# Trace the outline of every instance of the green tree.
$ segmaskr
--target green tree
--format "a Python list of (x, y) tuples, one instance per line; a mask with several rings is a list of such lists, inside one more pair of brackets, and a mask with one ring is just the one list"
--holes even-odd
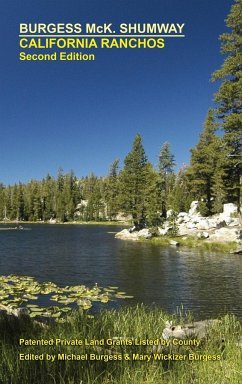
[(24, 201), (23, 186), (20, 182), (19, 185), (15, 184), (14, 185), (11, 189), (11, 200), (10, 219), (13, 220), (25, 220), (25, 212)]
[(65, 209), (65, 220), (70, 221), (74, 219), (74, 214), (78, 200), (78, 187), (77, 180), (75, 176), (73, 171), (70, 171), (72, 172), (66, 174), (64, 177), (63, 198), (63, 202)]
[(5, 186), (1, 183), (0, 184), (0, 220), (6, 219), (5, 218), (5, 217), (7, 213), (6, 210), (7, 212), (6, 205), (6, 190)]
[(25, 215), (25, 211), (24, 194), (24, 187), (21, 182), (20, 184), (19, 182), (18, 189), (17, 203), (18, 207), (18, 215), (17, 215), (19, 220), (24, 220), (26, 219)]
[(124, 161), (124, 167), (120, 175), (120, 188), (121, 192), (120, 197), (121, 207), (124, 212), (128, 214), (132, 215), (133, 222), (136, 228), (140, 228), (144, 226), (146, 213), (145, 210), (145, 199), (147, 187), (147, 158), (142, 144), (142, 140), (141, 135), (137, 134), (134, 140), (132, 149), (126, 157)]
[(10, 219), (13, 220), (18, 220), (18, 188), (17, 184), (13, 184), (15, 185), (11, 188), (11, 202)]
[(188, 171), (188, 166), (183, 166), (176, 175), (175, 178), (174, 186), (173, 187), (172, 192), (169, 196), (169, 198), (168, 203), (171, 208), (172, 209), (177, 212), (188, 212), (191, 203), (193, 199), (192, 193), (191, 192), (191, 188), (189, 180)]
[(227, 160), (222, 150), (221, 152), (217, 152), (217, 162), (215, 171), (213, 176), (212, 179), (213, 184), (212, 185), (212, 191), (214, 198), (213, 204), (212, 205), (212, 209), (213, 213), (218, 213), (223, 211), (223, 204), (226, 203), (227, 199), (226, 184), (225, 186), (226, 173), (225, 169), (226, 169)]
[(160, 195), (161, 205), (162, 217), (166, 217), (167, 208), (167, 204), (172, 188), (174, 184), (174, 170), (175, 162), (174, 155), (171, 153), (170, 148), (170, 144), (166, 141), (162, 146), (160, 151), (159, 158), (159, 165), (158, 165), (160, 177)]
[(43, 218), (43, 211), (41, 195), (41, 182), (40, 182), (36, 180), (31, 180), (28, 184), (24, 186), (24, 192), (23, 196), (24, 202), (24, 212), (25, 218), (26, 220), (35, 221), (42, 220)]
[(191, 158), (190, 167), (188, 172), (191, 180), (191, 190), (195, 198), (201, 200), (200, 207), (199, 207), (202, 214), (206, 216), (211, 214), (214, 197), (213, 192), (214, 191), (213, 186), (218, 160), (218, 154), (221, 149), (220, 148), (221, 141), (216, 135), (217, 125), (214, 119), (213, 111), (209, 110), (205, 121), (204, 128), (202, 132), (198, 143), (195, 148), (191, 150)]
[(119, 169), (119, 160), (117, 159), (112, 162), (112, 163), (110, 167), (108, 177), (106, 178), (105, 185), (105, 199), (107, 207), (107, 216), (110, 220), (114, 220), (119, 210), (119, 187), (118, 183)]
[(103, 184), (102, 180), (98, 178), (95, 174), (91, 173), (90, 175), (83, 180), (83, 186), (82, 191), (83, 195), (83, 199), (87, 201), (87, 204), (84, 210), (83, 218), (87, 221), (91, 221), (93, 220), (98, 221), (105, 217), (105, 206), (102, 194), (102, 184)]
[(223, 150), (226, 160), (223, 165), (224, 170), (223, 175), (224, 190), (227, 201), (233, 202), (237, 204), (238, 208), (240, 207), (240, 193), (241, 163), (240, 159), (241, 153), (242, 115), (242, 52), (241, 48), (242, 44), (242, 0), (235, 0), (230, 12), (226, 20), (226, 25), (231, 31), (220, 36), (221, 44), (221, 52), (226, 55), (225, 59), (220, 69), (214, 72), (212, 76), (212, 81), (220, 80), (221, 84), (218, 91), (215, 95), (215, 100), (218, 104), (217, 115), (221, 122), (221, 125), (224, 131), (223, 142)]
[(146, 167), (147, 168), (146, 173), (147, 171), (146, 178), (146, 186), (144, 195), (145, 197), (145, 223), (149, 226), (156, 227), (160, 224), (161, 220), (161, 214), (160, 209), (161, 205), (160, 192), (160, 176), (152, 166), (149, 162)]
[(41, 196), (43, 211), (43, 220), (45, 221), (55, 217), (56, 216), (55, 207), (55, 200), (56, 184), (56, 180), (48, 174), (42, 181), (41, 186)]
[(58, 221), (65, 222), (66, 220), (66, 214), (64, 194), (64, 190), (65, 178), (64, 173), (62, 168), (61, 167), (58, 171), (56, 186), (56, 194), (55, 192), (56, 201), (55, 205), (56, 209), (56, 217)]
[(11, 215), (12, 205), (11, 206), (12, 198), (12, 188), (11, 186), (7, 186), (5, 189), (5, 193), (4, 210), (4, 219), (11, 219)]

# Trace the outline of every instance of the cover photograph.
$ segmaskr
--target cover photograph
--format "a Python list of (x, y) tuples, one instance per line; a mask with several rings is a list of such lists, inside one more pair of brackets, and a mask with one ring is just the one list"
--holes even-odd
[(242, 384), (242, 230), (241, 226), (242, 58), (242, 0), (114, 0), (1, 0), (0, 127), (0, 384)]

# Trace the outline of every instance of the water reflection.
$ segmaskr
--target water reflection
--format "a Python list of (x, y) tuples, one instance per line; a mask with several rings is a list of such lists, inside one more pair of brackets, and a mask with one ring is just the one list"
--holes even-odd
[(229, 311), (242, 318), (241, 300), (242, 296), (242, 259), (240, 255), (209, 253), (199, 251), (155, 246), (149, 243), (126, 242), (115, 238), (112, 232), (119, 231), (118, 227), (75, 225), (30, 225), (32, 231), (0, 231), (0, 274), (22, 274), (34, 276), (42, 281), (49, 280), (61, 285), (80, 284), (93, 285), (96, 281), (100, 286), (117, 285), (122, 290), (135, 297), (131, 302), (143, 302), (147, 304), (155, 303), (164, 309), (173, 312), (182, 304), (185, 310), (191, 310), (197, 318), (206, 318), (221, 315)]

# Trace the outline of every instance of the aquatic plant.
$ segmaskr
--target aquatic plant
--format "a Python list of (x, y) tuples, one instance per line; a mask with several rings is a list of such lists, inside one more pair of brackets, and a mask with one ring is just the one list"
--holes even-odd
[[(76, 308), (87, 310), (91, 308), (94, 302), (99, 302), (105, 304), (112, 300), (130, 298), (133, 296), (128, 296), (123, 292), (119, 292), (117, 287), (111, 287), (104, 288), (100, 287), (96, 284), (91, 288), (82, 285), (68, 286), (61, 287), (52, 282), (38, 282), (34, 277), (26, 276), (9, 275), (7, 276), (0, 276), (0, 309), (1, 309), (13, 314), (20, 310), (24, 313), (26, 313), (31, 317), (49, 317), (57, 319), (62, 317), (62, 315), (67, 313)], [(40, 303), (43, 296), (45, 299), (46, 307), (42, 307)], [(54, 301), (56, 304), (52, 305)]]

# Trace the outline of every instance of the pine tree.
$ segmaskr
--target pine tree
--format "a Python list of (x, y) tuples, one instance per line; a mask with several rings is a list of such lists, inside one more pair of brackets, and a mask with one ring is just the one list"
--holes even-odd
[(169, 195), (171, 192), (172, 187), (174, 183), (174, 171), (175, 161), (174, 156), (170, 151), (170, 144), (166, 141), (162, 146), (160, 151), (159, 158), (159, 165), (158, 165), (160, 177), (160, 194), (161, 206), (162, 216), (166, 218), (166, 213), (168, 208), (167, 205)]
[(18, 188), (18, 199), (17, 197), (18, 205), (18, 219), (21, 220), (25, 220), (25, 212), (24, 195), (24, 188), (22, 184), (23, 183), (19, 183)]
[(5, 188), (5, 200), (4, 215), (4, 219), (9, 220), (7, 219), (11, 219), (12, 215), (11, 213), (12, 207), (12, 187), (9, 186)]
[(56, 201), (55, 205), (56, 209), (56, 217), (58, 221), (65, 222), (66, 220), (66, 213), (64, 195), (64, 188), (65, 178), (64, 173), (62, 168), (61, 167), (58, 171), (58, 173), (56, 185), (56, 194), (55, 192), (56, 197)]
[(90, 175), (83, 180), (83, 192), (82, 190), (83, 195), (83, 199), (87, 201), (87, 204), (85, 208), (83, 213), (83, 217), (85, 221), (94, 221), (92, 220), (98, 221), (104, 217), (104, 208), (105, 208), (101, 190), (102, 188), (102, 180), (97, 177), (94, 173), (91, 173)]
[(112, 163), (110, 167), (108, 176), (105, 182), (105, 199), (107, 207), (107, 215), (110, 220), (114, 220), (119, 210), (119, 191), (118, 180), (119, 170), (118, 172), (119, 166), (119, 160), (117, 159), (112, 162)]
[(160, 194), (160, 176), (152, 166), (149, 162), (146, 166), (147, 170), (146, 180), (145, 197), (145, 221), (148, 226), (156, 227), (160, 224), (161, 220), (161, 214), (160, 209), (161, 205)]
[(145, 197), (147, 185), (147, 160), (144, 149), (142, 144), (142, 140), (141, 135), (137, 134), (134, 140), (133, 145), (131, 152), (127, 155), (124, 161), (124, 167), (120, 175), (120, 186), (121, 192), (120, 196), (121, 204), (121, 208), (123, 209), (124, 213), (132, 215), (133, 221), (136, 228), (140, 228), (144, 226), (146, 213), (145, 210)]
[(0, 220), (1, 220), (5, 219), (6, 213), (6, 191), (5, 187), (1, 182), (0, 184)]
[(41, 191), (43, 210), (43, 219), (44, 221), (49, 220), (55, 217), (56, 216), (55, 207), (55, 198), (56, 184), (56, 180), (48, 174), (42, 181), (41, 186)]
[(191, 150), (191, 160), (190, 167), (188, 171), (191, 182), (191, 190), (197, 200), (201, 200), (200, 207), (200, 211), (204, 216), (212, 214), (212, 206), (214, 198), (213, 191), (213, 186), (218, 160), (218, 154), (220, 150), (220, 140), (215, 134), (217, 127), (212, 110), (209, 110), (205, 122), (203, 132), (201, 133), (199, 141), (195, 148)]
[(221, 124), (224, 131), (223, 142), (223, 151), (225, 155), (225, 159), (223, 180), (227, 201), (236, 203), (239, 209), (240, 203), (240, 189), (241, 167), (241, 145), (242, 123), (242, 55), (241, 47), (242, 45), (242, 0), (235, 0), (235, 4), (233, 5), (229, 14), (226, 20), (227, 27), (231, 29), (231, 33), (225, 33), (220, 36), (221, 44), (221, 51), (226, 57), (220, 69), (214, 72), (211, 80), (222, 80), (220, 87), (215, 96), (215, 101), (220, 104), (217, 109), (218, 118), (221, 120)]
[(222, 150), (221, 152), (217, 152), (217, 161), (216, 168), (214, 174), (212, 178), (212, 184), (213, 182), (212, 189), (214, 200), (212, 206), (212, 212), (215, 213), (219, 213), (223, 211), (223, 204), (226, 203), (227, 199), (226, 188), (225, 184), (226, 172), (225, 174), (226, 159)]
[(176, 175), (175, 178), (174, 187), (173, 185), (172, 193), (169, 195), (168, 200), (169, 205), (174, 211), (179, 212), (188, 212), (191, 203), (193, 199), (192, 193), (191, 192), (191, 188), (189, 180), (188, 171), (188, 166), (183, 166)]
[(76, 207), (78, 199), (78, 196), (77, 181), (73, 171), (70, 171), (72, 172), (66, 174), (64, 178), (63, 195), (63, 202), (65, 209), (65, 220), (70, 221), (74, 220), (74, 214)]
[(13, 188), (11, 190), (11, 204), (10, 219), (13, 220), (19, 220), (18, 213), (18, 188), (17, 184), (14, 184)]
[(43, 220), (43, 210), (41, 192), (41, 182), (40, 182), (36, 180), (31, 180), (24, 188), (24, 193), (23, 197), (24, 201), (24, 215), (26, 220), (33, 221)]

